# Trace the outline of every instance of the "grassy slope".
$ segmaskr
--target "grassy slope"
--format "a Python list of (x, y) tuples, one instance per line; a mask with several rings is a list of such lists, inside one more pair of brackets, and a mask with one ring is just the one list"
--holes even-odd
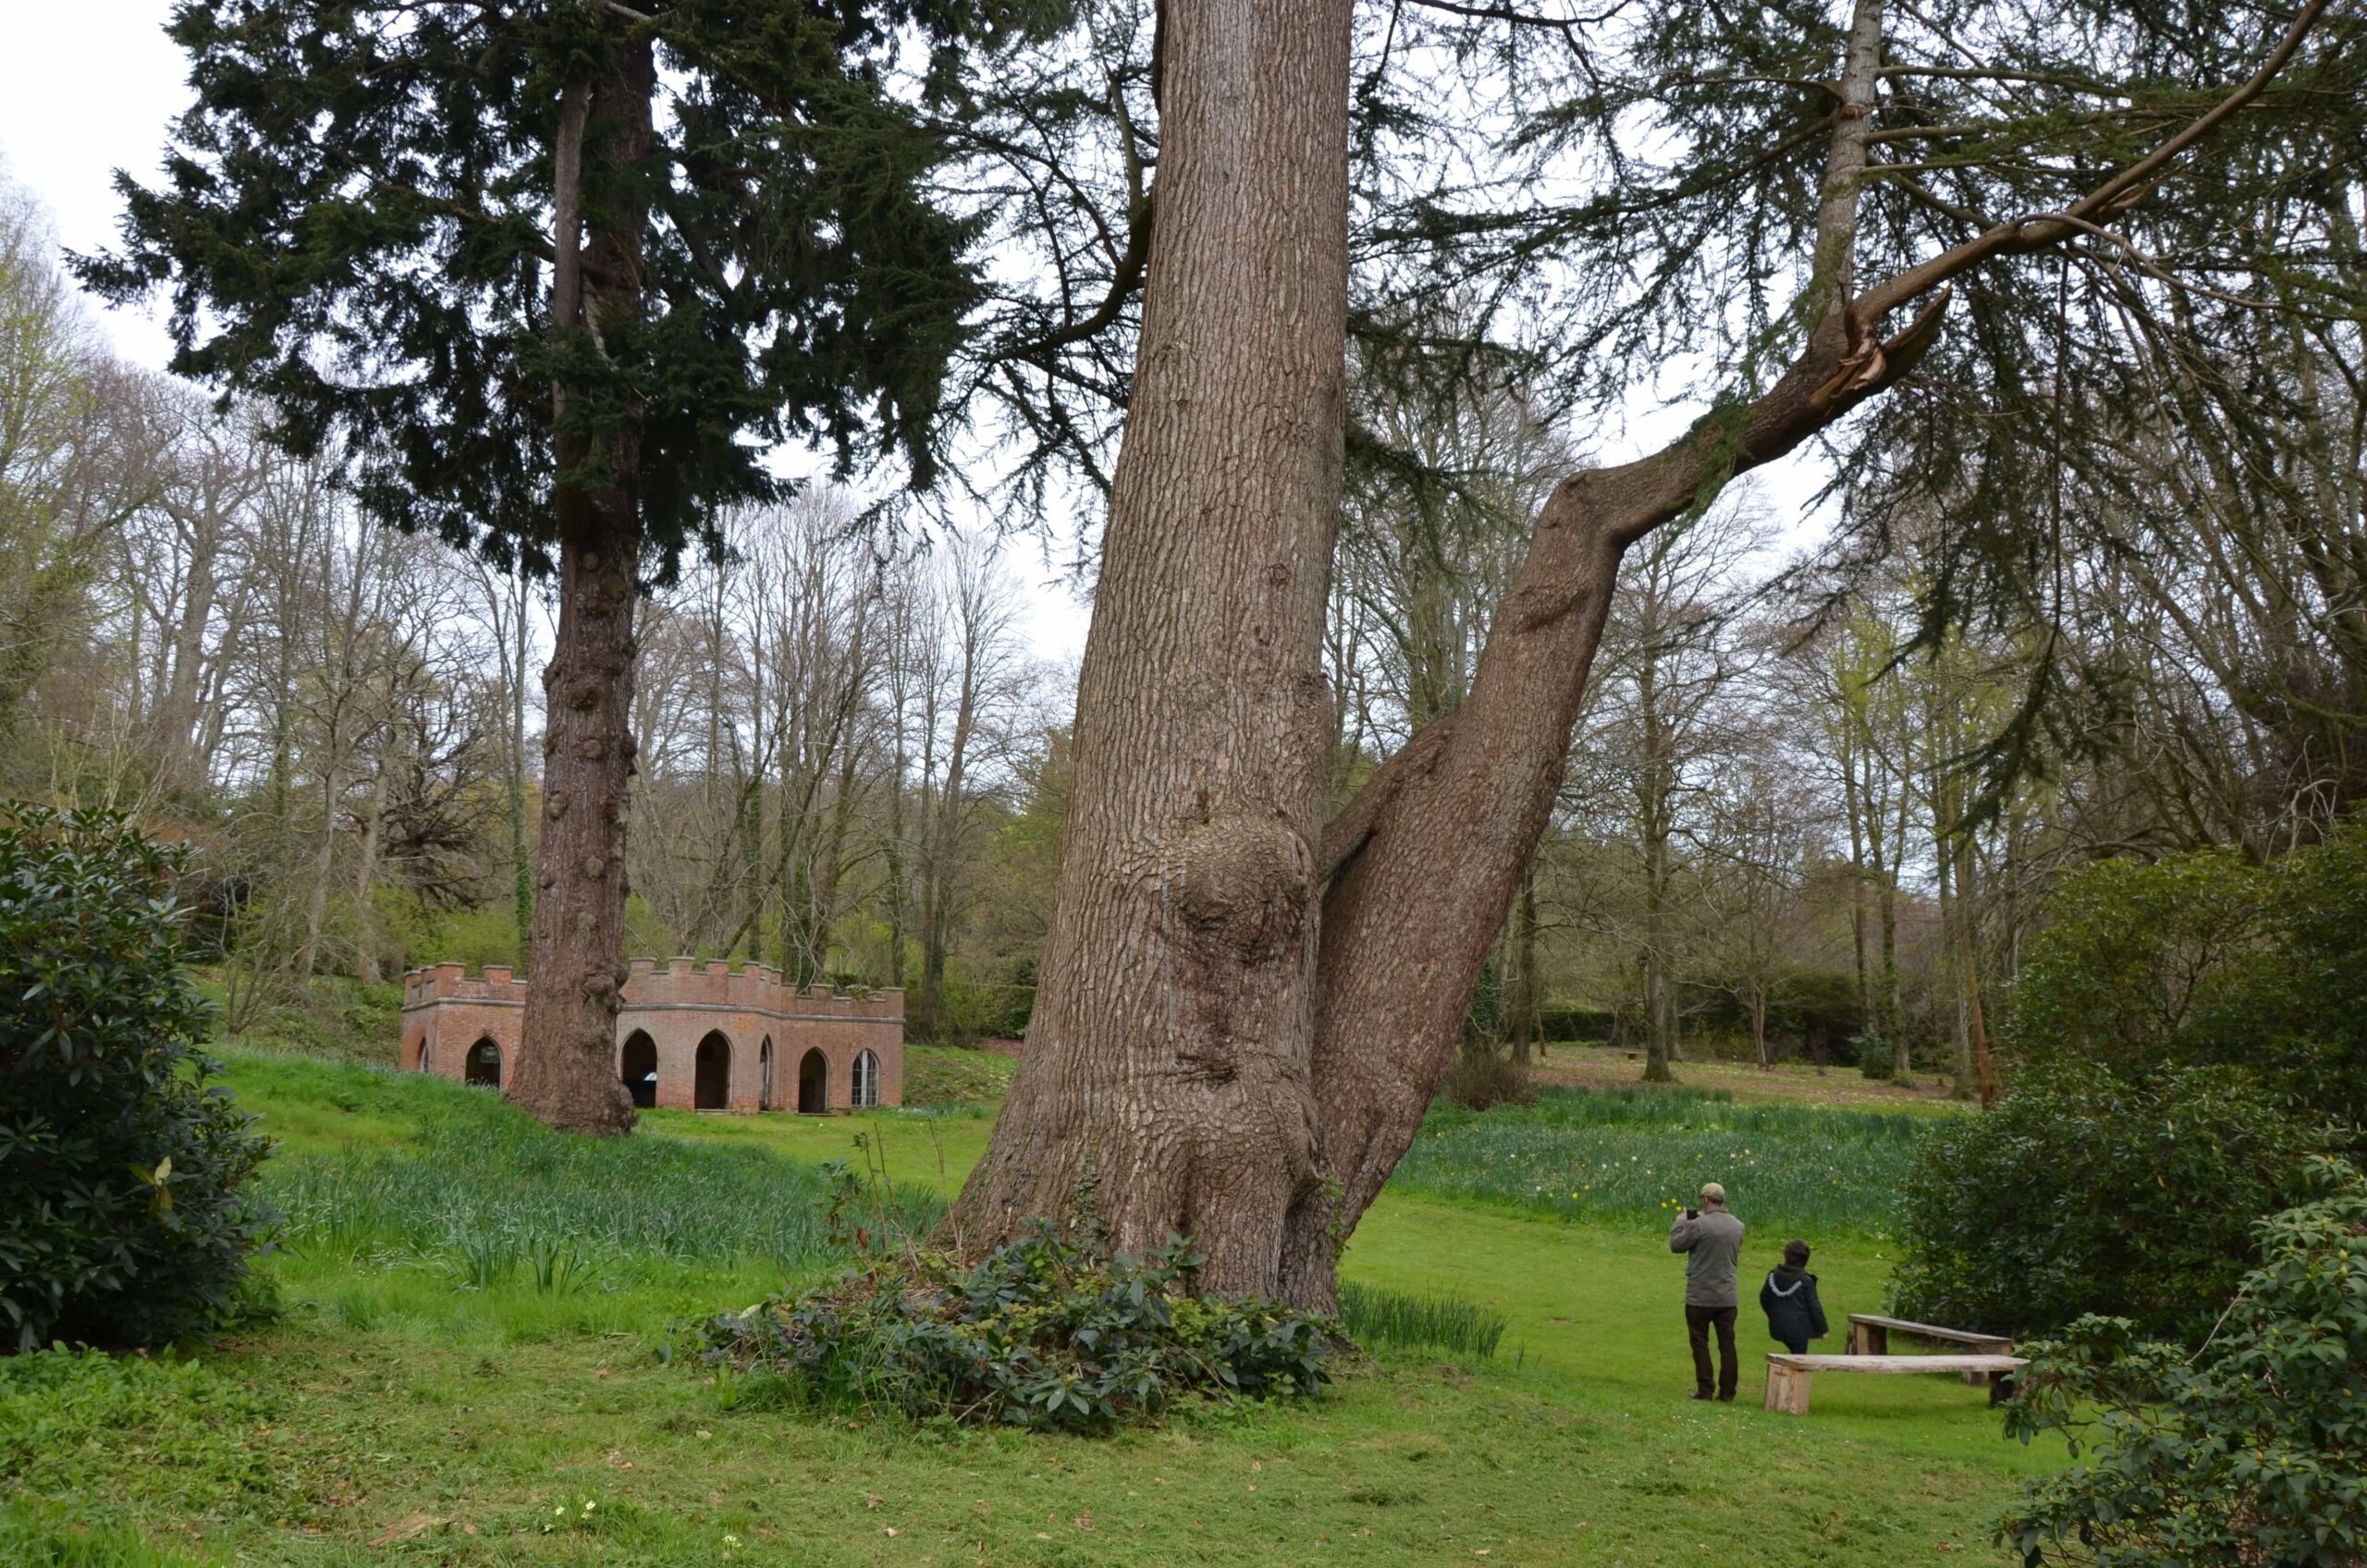
[[(1747, 1381), (1735, 1407), (1690, 1403), (1674, 1261), (1653, 1235), (1391, 1194), (1365, 1222), (1345, 1256), (1347, 1277), (1414, 1290), (1455, 1290), (1511, 1317), (1500, 1361), (1469, 1368), (1401, 1357), (1355, 1368), (1315, 1407), (1202, 1413), (1106, 1441), (916, 1430), (901, 1423), (734, 1411), (699, 1372), (656, 1361), (668, 1320), (750, 1299), (782, 1280), (761, 1266), (688, 1268), (668, 1280), (550, 1297), (520, 1283), (472, 1292), (423, 1271), (293, 1254), (276, 1262), (291, 1305), (286, 1322), (209, 1356), (179, 1383), (104, 1390), (75, 1405), (42, 1404), (42, 1440), (12, 1449), (0, 1403), (0, 1469), (42, 1504), (131, 1523), (202, 1562), (682, 1564), (796, 1564), (1633, 1563), (1885, 1564), (1940, 1552), (1994, 1562), (1981, 1526), (2017, 1473), (2045, 1460), (2004, 1443), (1978, 1392), (1946, 1378), (1823, 1378), (1805, 1422), (1758, 1410), (1760, 1341), (1746, 1322)], [(292, 1156), (414, 1138), (447, 1088), (280, 1058), (239, 1058), (230, 1082)], [(883, 1158), (892, 1177), (950, 1192), (984, 1149), (986, 1119), (889, 1114), (825, 1121), (656, 1114), (647, 1128), (661, 1136), (766, 1147), (795, 1159)], [(1843, 1244), (1818, 1253), (1832, 1314), (1875, 1304), (1885, 1265), (1871, 1250)]]

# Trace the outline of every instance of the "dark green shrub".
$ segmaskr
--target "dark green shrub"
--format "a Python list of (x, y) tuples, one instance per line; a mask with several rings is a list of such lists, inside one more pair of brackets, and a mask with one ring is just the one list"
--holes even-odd
[(1366, 1346), (1383, 1344), (1429, 1349), (1482, 1358), (1493, 1356), (1509, 1322), (1505, 1316), (1452, 1294), (1417, 1294), (1355, 1283), (1342, 1283), (1338, 1295), (1341, 1323), (1350, 1338)]
[(1895, 1065), (1893, 1048), (1890, 1042), (1876, 1034), (1852, 1035), (1849, 1040), (1849, 1051), (1855, 1058), (1862, 1076), (1872, 1081), (1889, 1081), (1894, 1077)]
[(2256, 1011), (2275, 957), (2268, 916), (2275, 874), (2226, 851), (2205, 851), (2147, 864), (2125, 861), (2098, 862), (2067, 879), (2047, 902), (2048, 926), (2035, 938), (2017, 979), (2005, 1050), (2016, 1061), (2042, 1066), (2064, 1060), (2091, 1063), (2130, 1078), (2165, 1064), (2257, 1063), (2263, 1022)]
[(2315, 1121), (2295, 1118), (2242, 1073), (2227, 1068), (2166, 1068), (2135, 1085), (2099, 1069), (2067, 1064), (2026, 1076), (1992, 1113), (1940, 1123), (1921, 1145), (1903, 1185), (1903, 1257), (1893, 1278), (1893, 1307), (1904, 1316), (1969, 1329), (2015, 1334), (2053, 1329), (2089, 1313), (2127, 1317), (2151, 1334), (2199, 1339), (2223, 1307), (2242, 1271), (2254, 1218), (2289, 1203), (2307, 1158), (2338, 1145), (2338, 1135)]
[(1090, 1224), (1067, 1240), (1042, 1222), (968, 1269), (935, 1255), (878, 1263), (824, 1286), (707, 1319), (697, 1334), (705, 1361), (749, 1375), (737, 1398), (897, 1410), (908, 1416), (1091, 1433), (1154, 1416), (1181, 1395), (1310, 1394), (1320, 1385), (1334, 1325), (1269, 1300), (1195, 1297), (1190, 1288), (1200, 1259), (1181, 1239), (1139, 1257), (1112, 1251)]
[(183, 975), (176, 886), (182, 853), (150, 843), (109, 815), (56, 813), (0, 804), (0, 1343), (23, 1350), (58, 1340), (110, 1346), (160, 1344), (217, 1326), (239, 1303), (248, 1258), (269, 1221), (266, 1208), (244, 1190), (268, 1146), (222, 1091), (205, 1085), (208, 1009)]
[(2007, 1414), (2007, 1431), (2023, 1439), (2054, 1430), (2072, 1439), (2073, 1464), (2030, 1484), (1997, 1532), (2030, 1568), (2051, 1563), (2145, 1568), (2157, 1564), (2243, 1568), (2257, 1564), (2350, 1568), (2367, 1558), (2367, 1182), (2347, 1165), (2316, 1160), (2306, 1182), (2327, 1194), (2260, 1221), (2261, 1264), (2244, 1277), (2204, 1359), (2190, 1357), (2182, 1346), (2138, 1342), (2127, 1319), (2084, 1317), (2059, 1341), (2029, 1346), (2033, 1361)]
[(2164, 1066), (2222, 1064), (2242, 1068), (2297, 1110), (2358, 1126), (2367, 1123), (2367, 828), (2347, 826), (2325, 841), (2263, 867), (2224, 851), (2199, 851), (2147, 864), (2109, 861), (2080, 871), (2049, 902), (2050, 925), (2035, 941), (2018, 977), (2004, 1048), (2010, 1063), (2042, 1066), (2065, 1060), (2094, 1063), (2132, 1080)]
[(1540, 1036), (1546, 1042), (1603, 1043), (1613, 1039), (1616, 1019), (1611, 1010), (1583, 1006), (1548, 1006), (1539, 1011)]

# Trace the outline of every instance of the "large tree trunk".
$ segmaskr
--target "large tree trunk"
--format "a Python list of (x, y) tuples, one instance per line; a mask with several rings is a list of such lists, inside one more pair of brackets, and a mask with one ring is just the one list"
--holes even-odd
[(1065, 1216), (1087, 1174), (1096, 1177), (1099, 1215), (1122, 1246), (1155, 1245), (1174, 1231), (1197, 1239), (1210, 1290), (1271, 1292), (1278, 1286), (1286, 1218), (1317, 1193), (1314, 1109), (1308, 1094), (1321, 809), (1331, 721), (1321, 661), (1330, 562), (1340, 507), (1344, 410), (1349, 3), (1279, 6), (1241, 0), (1171, 0), (1161, 9), (1160, 162), (1140, 352), (1079, 691), (1072, 805), (1028, 1047), (990, 1146), (950, 1217), (958, 1240), (974, 1248), (1033, 1216)]
[[(546, 668), (544, 815), (530, 941), (532, 975), (516, 1070), (507, 1084), (510, 1097), (549, 1126), (589, 1133), (621, 1133), (634, 1125), (631, 1096), (615, 1068), (615, 1022), (626, 973), (622, 953), (626, 879), (626, 815), (635, 747), (630, 722), (635, 656), (634, 619), (639, 592), (638, 415), (628, 410), (591, 445), (560, 389), (555, 494), (559, 553), (559, 611), (552, 661)], [(641, 315), (640, 276), (644, 223), (630, 193), (651, 141), (654, 67), (648, 43), (614, 45), (607, 70), (593, 88), (572, 87), (563, 104), (557, 185), (558, 217), (553, 317), (558, 329), (627, 325)], [(581, 224), (582, 171), (596, 165), (602, 177), (601, 221), (587, 231)]]
[[(1565, 478), (1544, 507), (1462, 707), (1417, 732), (1310, 846), (1331, 729), (1320, 680), (1324, 587), (1339, 485), (1347, 6), (1329, 0), (1288, 13), (1235, 0), (1175, 0), (1165, 8), (1161, 189), (1138, 366), (1080, 692), (1072, 806), (1031, 1045), (991, 1145), (950, 1217), (956, 1243), (975, 1250), (1031, 1217), (1068, 1214), (1085, 1179), (1121, 1245), (1154, 1243), (1171, 1228), (1202, 1241), (1211, 1290), (1272, 1290), (1310, 1309), (1332, 1305), (1338, 1252), (1408, 1145), (1453, 1056), (1483, 966), (1549, 816), (1625, 547), (1709, 497), (1732, 475), (1785, 453), (1911, 370), (1938, 329), (1947, 281), (1988, 258), (2071, 239), (2258, 92), (2317, 12), (2309, 9), (2264, 70), (2231, 100), (2057, 215), (2003, 224), (1859, 295), (1849, 266), (1880, 55), (1882, 0), (1856, 0), (1820, 210), (1808, 343), (1780, 382), (1753, 402), (1715, 414), (1650, 459)], [(1888, 312), (1923, 302), (1898, 336), (1874, 336)]]

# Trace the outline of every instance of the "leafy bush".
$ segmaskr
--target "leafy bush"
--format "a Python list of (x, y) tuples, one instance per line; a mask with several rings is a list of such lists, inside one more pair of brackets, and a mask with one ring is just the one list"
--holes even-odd
[(2207, 1329), (2241, 1275), (2252, 1219), (2288, 1202), (2309, 1156), (2329, 1151), (2339, 1140), (2320, 1125), (2294, 1118), (2238, 1071), (2223, 1068), (2165, 1069), (2136, 1085), (2096, 1068), (2067, 1065), (2026, 1077), (1992, 1113), (1943, 1124), (1923, 1145), (1904, 1182), (1904, 1256), (1893, 1278), (1893, 1308), (1906, 1317), (2001, 1334), (2053, 1329), (2091, 1312), (2128, 1317), (2149, 1333), (2193, 1337)]
[(2042, 1431), (2064, 1431), (2089, 1459), (2031, 1484), (1997, 1532), (2030, 1568), (2052, 1562), (2133, 1568), (2160, 1564), (2349, 1568), (2367, 1558), (2367, 1182), (2347, 1165), (2315, 1160), (2308, 1179), (2327, 1194), (2259, 1222), (2262, 1264), (2244, 1277), (2206, 1360), (2198, 1366), (2180, 1346), (2137, 1342), (2126, 1318), (2087, 1317), (2073, 1324), (2062, 1341), (2030, 1345), (2031, 1362), (2007, 1415), (2008, 1431), (2028, 1440)]
[(1932, 1123), (1925, 1118), (1790, 1105), (1736, 1105), (1729, 1093), (1680, 1089), (1547, 1089), (1528, 1107), (1500, 1107), (1479, 1115), (1445, 1104), (1434, 1107), (1390, 1181), (1394, 1191), (1490, 1201), (1568, 1219), (1612, 1219), (1642, 1226), (1665, 1226), (1674, 1201), (1691, 1201), (1704, 1182), (1717, 1179), (1732, 1188), (1736, 1210), (1751, 1224), (1803, 1231), (1884, 1232), (1894, 1222), (1898, 1194), (1916, 1147)]
[(244, 1189), (268, 1148), (226, 1096), (204, 1083), (214, 1065), (201, 1050), (210, 1011), (182, 974), (177, 881), (183, 855), (150, 843), (104, 813), (61, 815), (14, 803), (0, 806), (0, 1342), (23, 1351), (57, 1339), (110, 1346), (159, 1344), (218, 1326), (239, 1304), (247, 1260), (269, 1223), (268, 1209)]
[(2036, 937), (2017, 978), (2005, 1050), (2016, 1060), (2041, 1065), (2072, 1060), (2095, 1064), (2124, 1077), (2136, 1077), (2159, 1065), (2243, 1061), (2259, 1043), (2259, 1019), (2252, 1013), (2273, 948), (2266, 922), (2274, 874), (2228, 851), (2203, 851), (2147, 864), (2108, 860), (2085, 868), (2066, 882), (2048, 901), (2049, 925)]
[(1139, 1257), (1112, 1251), (1096, 1226), (1080, 1224), (1066, 1240), (1041, 1220), (970, 1269), (931, 1254), (878, 1263), (827, 1285), (707, 1319), (698, 1332), (705, 1361), (749, 1374), (733, 1397), (891, 1409), (910, 1416), (1093, 1433), (1153, 1416), (1186, 1392), (1220, 1395), (1310, 1394), (1329, 1377), (1324, 1368), (1333, 1325), (1260, 1298), (1197, 1298), (1190, 1292), (1200, 1258), (1180, 1239)]
[(2081, 871), (2049, 900), (2050, 925), (2036, 940), (2016, 984), (2016, 999), (2004, 1044), (2009, 1061), (2040, 1066), (2065, 1060), (2093, 1063), (2135, 1081), (2162, 1067), (2218, 1064), (2243, 1068), (2291, 1105), (2352, 1125), (2367, 1122), (2367, 827), (2347, 827), (2323, 843), (2259, 867), (2226, 851), (2198, 851), (2146, 864), (2107, 861)]
[(1411, 1348), (1427, 1348), (1482, 1358), (1493, 1356), (1509, 1322), (1504, 1316), (1452, 1294), (1417, 1294), (1344, 1281), (1339, 1288), (1340, 1321), (1350, 1338), (1365, 1345), (1390, 1344)]

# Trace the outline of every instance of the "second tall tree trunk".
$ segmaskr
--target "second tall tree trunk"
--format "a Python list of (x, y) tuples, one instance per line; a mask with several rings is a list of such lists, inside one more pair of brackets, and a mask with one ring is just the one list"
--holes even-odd
[[(517, 1064), (504, 1078), (509, 1096), (547, 1125), (586, 1133), (624, 1133), (634, 1124), (632, 1104), (615, 1064), (615, 1023), (626, 973), (623, 958), (626, 815), (635, 748), (631, 724), (640, 551), (638, 410), (629, 405), (601, 428), (592, 428), (563, 386), (556, 390), (557, 529), (559, 548), (558, 612), (553, 657), (546, 669), (543, 824), (530, 933), (531, 983)], [(616, 44), (598, 81), (570, 88), (562, 104), (555, 207), (558, 214), (552, 321), (559, 338), (629, 340), (643, 308), (640, 286), (645, 221), (637, 172), (651, 145), (654, 63), (645, 40)]]
[(1171, 0), (1161, 8), (1160, 160), (1140, 350), (1079, 692), (1071, 814), (1027, 1051), (987, 1153), (950, 1219), (970, 1247), (1092, 1195), (1120, 1245), (1147, 1246), (1180, 1231), (1201, 1243), (1208, 1288), (1233, 1292), (1277, 1288), (1287, 1217), (1317, 1193), (1315, 1113), (1309, 1092), (1320, 822), (1331, 718), (1320, 658), (1330, 563), (1340, 503), (1343, 416), (1350, 4), (1335, 0), (1289, 7), (1235, 0)]

